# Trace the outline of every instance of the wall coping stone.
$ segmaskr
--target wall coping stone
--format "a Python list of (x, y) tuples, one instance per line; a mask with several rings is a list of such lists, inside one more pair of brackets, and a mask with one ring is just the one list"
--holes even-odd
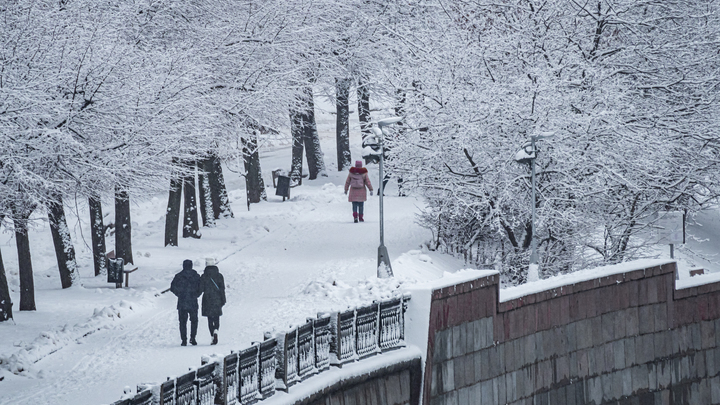
[(651, 276), (656, 276), (674, 272), (676, 268), (675, 260), (646, 259), (574, 272), (541, 280), (499, 290), (499, 311), (501, 312), (520, 307), (526, 304), (535, 303), (566, 295), (628, 281), (636, 280)]

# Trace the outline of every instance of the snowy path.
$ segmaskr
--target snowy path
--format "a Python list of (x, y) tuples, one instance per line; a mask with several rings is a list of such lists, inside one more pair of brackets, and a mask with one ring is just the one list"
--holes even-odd
[[(199, 365), (201, 356), (208, 354), (227, 354), (262, 339), (263, 331), (276, 332), (292, 324), (301, 323), (318, 312), (344, 308), (387, 294), (403, 282), (418, 277), (440, 276), (431, 266), (419, 273), (422, 263), (432, 261), (429, 256), (418, 252), (421, 243), (430, 238), (430, 232), (414, 224), (418, 200), (393, 196), (392, 181), (386, 197), (386, 242), (398, 276), (387, 283), (374, 278), (378, 240), (378, 197), (372, 196), (366, 204), (366, 223), (352, 224), (351, 207), (341, 189), (346, 175), (328, 168), (329, 175), (292, 190), (292, 200), (283, 202), (281, 197), (269, 196), (269, 202), (253, 205), (249, 212), (244, 205), (244, 183), (231, 173), (226, 173), (235, 217), (221, 220), (215, 228), (204, 228), (201, 240), (180, 240), (180, 248), (162, 248), (164, 199), (158, 198), (134, 208), (134, 242), (136, 263), (141, 269), (131, 277), (131, 289), (116, 290), (109, 287), (101, 277), (83, 277), (84, 287), (73, 288), (75, 294), (64, 298), (82, 297), (75, 305), (86, 306), (68, 314), (54, 307), (50, 299), (62, 300), (63, 291), (55, 284), (51, 266), (37, 290), (38, 312), (16, 314), (17, 325), (0, 324), (0, 337), (14, 340), (16, 331), (32, 340), (32, 329), (24, 330), (30, 318), (35, 316), (37, 335), (49, 330), (51, 337), (67, 323), (70, 328), (64, 339), (54, 339), (53, 354), (44, 355), (19, 376), (0, 369), (0, 404), (97, 404), (113, 402), (122, 396), (124, 387), (146, 382), (159, 382)], [(197, 347), (180, 347), (174, 298), (170, 293), (155, 297), (154, 293), (167, 287), (185, 257), (194, 260), (196, 269), (201, 272), (207, 256), (215, 257), (226, 280), (228, 301), (221, 322), (220, 344), (211, 347), (206, 318), (200, 317)], [(263, 166), (267, 172), (289, 160), (289, 148), (279, 148), (263, 156)], [(119, 317), (104, 318), (90, 327), (84, 326), (96, 306), (102, 311), (119, 307), (122, 299), (124, 304)], [(12, 345), (0, 343), (0, 359), (28, 346), (28, 341)], [(7, 267), (14, 267), (16, 258), (7, 253), (9, 242), (2, 247)], [(377, 184), (376, 167), (370, 167), (370, 174)], [(36, 279), (46, 272), (36, 271)], [(48, 249), (48, 245), (34, 250)]]

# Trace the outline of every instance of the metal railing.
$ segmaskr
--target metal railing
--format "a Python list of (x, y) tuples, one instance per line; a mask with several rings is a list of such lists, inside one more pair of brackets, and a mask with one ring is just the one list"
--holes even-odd
[(253, 343), (250, 347), (222, 358), (183, 375), (160, 384), (145, 384), (138, 386), (138, 394), (131, 398), (118, 401), (112, 405), (215, 405), (245, 405), (255, 403), (271, 396), (278, 390), (287, 391), (295, 384), (315, 374), (386, 351), (404, 346), (404, 315), (410, 296), (403, 296), (340, 312), (319, 314), (316, 318), (308, 318), (306, 323), (259, 343)]

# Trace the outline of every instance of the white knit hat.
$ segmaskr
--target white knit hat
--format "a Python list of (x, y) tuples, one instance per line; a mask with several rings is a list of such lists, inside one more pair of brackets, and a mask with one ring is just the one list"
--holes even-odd
[(215, 266), (216, 264), (216, 262), (214, 258), (206, 258), (205, 261), (205, 265), (208, 266)]

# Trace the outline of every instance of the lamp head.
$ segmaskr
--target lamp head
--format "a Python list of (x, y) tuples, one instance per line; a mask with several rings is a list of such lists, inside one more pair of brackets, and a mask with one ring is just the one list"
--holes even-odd
[(538, 140), (550, 138), (556, 135), (555, 134), (554, 132), (541, 132), (536, 135), (532, 135), (531, 138), (535, 139), (533, 140)]
[(402, 120), (402, 117), (390, 117), (377, 121), (378, 126), (381, 128), (388, 125), (394, 124)]

